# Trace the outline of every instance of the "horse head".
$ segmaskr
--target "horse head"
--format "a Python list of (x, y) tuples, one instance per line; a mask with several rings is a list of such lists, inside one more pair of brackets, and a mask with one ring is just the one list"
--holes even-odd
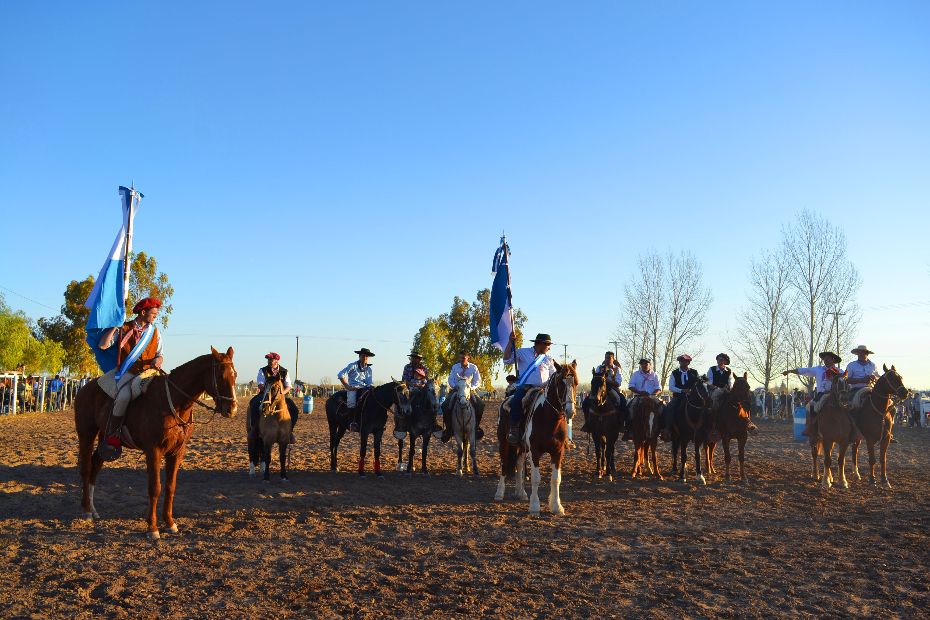
[(843, 409), (848, 409), (850, 405), (848, 382), (847, 384), (848, 371), (843, 372), (832, 379), (831, 392), (838, 406)]
[(563, 392), (562, 399), (564, 412), (568, 418), (573, 417), (575, 412), (576, 390), (579, 382), (577, 372), (577, 361), (574, 359), (570, 365), (560, 365), (555, 361), (556, 374), (549, 380), (556, 379), (561, 383)]
[(887, 383), (890, 395), (899, 401), (904, 400), (910, 396), (910, 391), (903, 385), (903, 379), (896, 369), (894, 365), (890, 368), (883, 364), (883, 374), (881, 379)]
[(456, 399), (459, 406), (464, 409), (468, 404), (470, 402), (472, 389), (469, 380), (461, 374), (457, 375), (459, 381), (455, 389)]
[(261, 416), (273, 415), (279, 412), (280, 403), (278, 402), (282, 399), (283, 393), (283, 388), (280, 381), (275, 381), (267, 385), (265, 394), (261, 402)]
[(228, 418), (236, 414), (238, 407), (235, 390), (237, 372), (233, 363), (234, 349), (230, 346), (225, 354), (221, 353), (211, 346), (212, 364), (209, 371), (209, 377), (205, 377), (204, 383), (206, 392), (213, 398), (217, 412)]
[(412, 414), (412, 408), (409, 390), (406, 383), (397, 381), (392, 379), (394, 398), (394, 403), (400, 410), (403, 415), (408, 416)]
[(739, 405), (747, 411), (750, 409), (751, 397), (751, 389), (748, 380), (748, 372), (744, 372), (743, 376), (736, 376), (730, 392), (733, 402)]
[(437, 393), (436, 383), (434, 379), (431, 378), (427, 380), (424, 390), (427, 400), (433, 412), (439, 408)]
[(606, 379), (603, 373), (598, 373), (592, 369), (591, 390), (589, 396), (593, 400), (596, 407), (600, 407), (605, 404), (607, 395), (607, 384)]

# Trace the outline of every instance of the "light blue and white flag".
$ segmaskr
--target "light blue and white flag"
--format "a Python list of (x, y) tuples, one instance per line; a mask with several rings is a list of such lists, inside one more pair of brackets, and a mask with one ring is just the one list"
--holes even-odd
[(495, 274), (491, 290), (490, 301), (490, 337), (492, 344), (504, 352), (505, 358), (510, 357), (512, 344), (514, 340), (514, 333), (508, 256), (510, 252), (505, 237), (501, 237), (501, 243), (494, 256), (491, 272)]
[(87, 341), (94, 353), (98, 364), (105, 374), (117, 366), (119, 342), (104, 351), (98, 347), (99, 340), (105, 330), (122, 325), (126, 319), (125, 305), (128, 294), (129, 270), (128, 261), (132, 246), (133, 221), (143, 195), (134, 189), (120, 186), (119, 190), (122, 206), (122, 223), (116, 238), (85, 305), (90, 311), (86, 325)]

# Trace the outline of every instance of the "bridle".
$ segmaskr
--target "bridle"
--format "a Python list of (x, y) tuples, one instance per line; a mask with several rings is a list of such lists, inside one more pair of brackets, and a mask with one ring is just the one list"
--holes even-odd
[[(369, 390), (369, 398), (372, 398), (380, 407), (386, 411), (396, 404), (398, 408), (403, 409), (403, 404), (401, 400), (402, 391), (404, 386), (402, 382), (393, 381), (394, 385), (392, 389), (394, 393), (395, 401), (390, 403), (386, 406), (377, 398), (375, 391), (378, 388), (373, 388)], [(400, 411), (404, 415), (408, 415), (413, 412), (408, 398), (407, 408), (412, 410), (408, 411)]]
[[(869, 392), (869, 404), (879, 415), (884, 416), (887, 412), (887, 406), (881, 407), (876, 406), (874, 399), (876, 390), (879, 384), (884, 380), (888, 387), (888, 391), (884, 396), (891, 401), (892, 407), (895, 407), (907, 397), (907, 396), (902, 397), (896, 394), (898, 390), (892, 386), (887, 376), (889, 373), (885, 372), (877, 381), (874, 388)], [(904, 387), (902, 383), (901, 387)]]
[[(218, 412), (218, 409), (187, 393), (171, 380), (170, 375), (159, 368), (160, 373), (166, 378), (166, 392), (170, 413), (177, 423), (179, 427), (183, 428), (194, 424), (194, 416), (192, 411), (190, 420), (186, 421), (179, 416), (173, 402), (171, 395), (170, 388), (172, 387), (185, 398), (214, 413), (208, 422), (212, 422)], [(220, 400), (235, 401), (235, 398), (219, 394), (218, 383), (216, 375), (216, 369), (221, 366), (226, 365), (233, 365), (232, 361), (219, 361), (214, 358), (212, 362), (211, 373), (213, 384), (214, 393), (210, 395), (217, 404)]]
[[(272, 389), (276, 388), (266, 388), (265, 393), (260, 403), (261, 415), (264, 416), (268, 416), (277, 414), (280, 410), (277, 402), (279, 398), (272, 399)], [(274, 408), (270, 412), (266, 413), (263, 411), (265, 404), (272, 404), (274, 401)]]
[[(558, 408), (549, 401), (548, 394), (549, 390), (552, 385), (551, 380), (546, 389), (546, 397), (543, 406), (547, 406), (553, 410), (558, 417), (566, 417), (569, 410), (573, 411), (574, 405), (573, 386), (569, 385), (570, 379), (568, 373), (564, 371), (559, 371), (562, 375), (560, 379), (565, 388), (565, 393), (561, 408)], [(558, 373), (557, 375), (552, 378), (558, 378)]]

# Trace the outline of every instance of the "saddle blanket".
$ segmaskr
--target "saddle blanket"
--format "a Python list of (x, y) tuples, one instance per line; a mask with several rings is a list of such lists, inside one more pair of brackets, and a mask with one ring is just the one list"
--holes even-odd
[[(146, 392), (151, 379), (155, 377), (160, 372), (156, 369), (147, 369), (131, 380), (131, 399), (134, 399)], [(117, 382), (115, 379), (115, 375), (118, 369), (115, 368), (97, 378), (98, 385), (111, 399), (115, 399), (117, 394)]]
[(865, 405), (872, 392), (872, 387), (865, 387), (856, 391), (851, 401), (851, 409), (859, 409)]

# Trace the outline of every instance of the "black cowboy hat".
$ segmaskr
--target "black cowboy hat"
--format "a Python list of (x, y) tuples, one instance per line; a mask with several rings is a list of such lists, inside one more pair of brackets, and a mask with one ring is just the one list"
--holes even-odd
[(408, 357), (417, 357), (422, 359), (422, 354), (421, 354), (416, 350), (412, 350), (408, 355)]
[(363, 347), (359, 350), (353, 351), (357, 354), (361, 355), (365, 355), (369, 357), (374, 357), (375, 355), (374, 353), (370, 351), (367, 347)]
[(826, 351), (819, 354), (820, 359), (825, 360), (828, 358), (832, 358), (832, 361), (836, 364), (840, 364), (842, 360), (840, 356), (830, 351)]
[(533, 341), (535, 343), (540, 342), (544, 342), (548, 344), (552, 344), (552, 340), (550, 335), (543, 333), (538, 333)]
[(715, 360), (719, 360), (723, 357), (725, 365), (726, 364), (730, 364), (731, 362), (730, 357), (725, 353), (720, 353), (716, 356)]

